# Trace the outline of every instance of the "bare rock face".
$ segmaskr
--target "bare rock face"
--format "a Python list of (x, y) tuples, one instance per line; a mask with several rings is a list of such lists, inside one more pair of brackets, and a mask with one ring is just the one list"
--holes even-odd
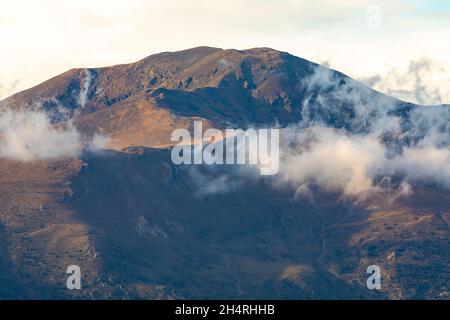
[[(77, 158), (27, 161), (0, 159), (0, 240), (4, 245), (0, 249), (0, 298), (67, 299), (134, 299), (204, 298), (209, 299), (293, 299), (448, 298), (450, 197), (447, 190), (429, 184), (416, 186), (414, 197), (392, 200), (392, 194), (381, 194), (356, 202), (344, 200), (338, 194), (317, 190), (313, 198), (296, 196), (290, 188), (273, 188), (269, 180), (248, 181), (246, 187), (210, 195), (198, 195), (198, 176), (188, 167), (176, 166), (170, 161), (171, 133), (176, 128), (192, 129), (193, 120), (204, 120), (204, 128), (283, 126), (300, 123), (306, 128), (317, 123), (356, 133), (365, 133), (381, 111), (399, 117), (403, 132), (400, 136), (383, 136), (384, 143), (396, 150), (418, 138), (422, 133), (411, 128), (416, 110), (424, 108), (382, 95), (335, 71), (283, 52), (262, 48), (241, 51), (200, 47), (189, 50), (156, 54), (135, 63), (104, 68), (74, 69), (0, 102), (0, 110), (38, 110), (46, 113), (55, 127), (73, 124), (83, 137), (106, 136), (110, 139), (102, 153), (84, 152)], [(366, 267), (373, 264), (382, 265), (383, 285), (379, 292), (366, 289)], [(77, 264), (82, 270), (82, 290), (68, 290), (66, 267)], [(202, 174), (214, 181), (219, 173), (201, 167)], [(448, 114), (448, 106), (437, 106), (444, 116)]]

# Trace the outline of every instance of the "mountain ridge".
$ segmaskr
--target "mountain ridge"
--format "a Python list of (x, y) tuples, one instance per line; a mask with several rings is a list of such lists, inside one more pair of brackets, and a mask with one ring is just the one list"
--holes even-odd
[[(0, 102), (1, 105), (16, 109), (44, 110), (54, 123), (72, 120), (83, 133), (92, 136), (95, 132), (112, 137), (111, 147), (118, 149), (126, 147), (123, 142), (134, 140), (123, 136), (114, 137), (114, 131), (107, 128), (117, 128), (116, 122), (125, 123), (121, 131), (133, 130), (132, 122), (113, 115), (125, 111), (131, 106), (141, 105), (132, 113), (149, 112), (158, 117), (166, 127), (178, 126), (183, 128), (188, 120), (197, 117), (217, 126), (230, 125), (234, 126), (292, 124), (301, 121), (305, 116), (305, 104), (315, 105), (319, 95), (332, 99), (334, 88), (328, 87), (336, 83), (344, 83), (369, 97), (412, 109), (417, 105), (400, 101), (378, 93), (339, 72), (295, 56), (268, 48), (256, 48), (243, 50), (198, 47), (187, 50), (155, 54), (133, 63), (100, 68), (72, 69), (37, 86), (14, 95)], [(149, 126), (157, 127), (157, 123), (144, 121), (135, 124), (144, 135), (157, 134), (154, 130), (147, 132)], [(329, 74), (317, 87), (309, 88), (309, 81), (318, 73)], [(132, 145), (141, 144), (148, 147), (168, 144), (167, 138), (157, 143), (140, 138)], [(345, 126), (346, 116), (338, 111), (335, 116), (337, 122), (334, 127)], [(309, 108), (318, 121), (326, 121), (321, 114), (319, 107)], [(95, 122), (94, 118), (114, 119), (100, 127)], [(335, 110), (349, 107), (338, 101)], [(180, 124), (176, 119), (188, 119)], [(94, 116), (98, 111), (102, 116)], [(166, 132), (165, 137), (171, 136)]]

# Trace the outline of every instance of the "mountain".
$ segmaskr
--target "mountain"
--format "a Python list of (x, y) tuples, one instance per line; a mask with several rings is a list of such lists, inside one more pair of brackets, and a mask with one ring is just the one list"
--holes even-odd
[[(201, 47), (179, 52), (155, 54), (136, 63), (105, 68), (71, 70), (31, 89), (15, 95), (2, 103), (14, 108), (38, 106), (51, 111), (52, 118), (56, 123), (75, 116), (77, 127), (87, 134), (92, 134), (95, 130), (112, 137), (112, 146), (119, 148), (134, 144), (145, 146), (169, 143), (166, 128), (183, 127), (192, 122), (192, 118), (200, 118), (214, 123), (218, 126), (230, 123), (239, 126), (295, 123), (307, 116), (302, 106), (306, 103), (313, 105), (320, 93), (327, 99), (332, 99), (336, 89), (327, 87), (336, 84), (340, 85), (349, 83), (369, 99), (383, 99), (388, 103), (400, 103), (405, 109), (412, 108), (412, 104), (402, 103), (373, 91), (342, 74), (286, 53), (264, 48), (241, 51)], [(346, 101), (338, 101), (334, 109), (340, 112), (332, 116), (335, 127), (345, 126), (345, 117), (350, 115)], [(321, 110), (308, 110), (317, 118), (330, 116), (321, 114)], [(313, 88), (309, 88), (311, 81), (323, 81)]]
[[(421, 106), (401, 101), (374, 91), (341, 73), (286, 53), (266, 48), (233, 50), (200, 47), (182, 51), (156, 54), (135, 63), (104, 68), (74, 69), (0, 102), (0, 110), (45, 112), (54, 127), (74, 126), (86, 140), (98, 134), (109, 138), (102, 152), (87, 150), (76, 156), (20, 161), (6, 157), (0, 160), (0, 237), (5, 245), (0, 248), (0, 298), (64, 299), (78, 298), (199, 299), (373, 299), (448, 298), (450, 198), (446, 186), (433, 182), (415, 183), (413, 197), (396, 197), (390, 189), (356, 200), (319, 187), (313, 188), (313, 196), (297, 196), (290, 185), (274, 186), (271, 179), (246, 179), (223, 165), (215, 170), (205, 167), (175, 166), (170, 159), (171, 133), (176, 128), (192, 129), (193, 120), (203, 120), (206, 127), (270, 127), (307, 129), (318, 125), (360, 136), (373, 133), (394, 117), (401, 131), (384, 130), (379, 137), (387, 149), (395, 153), (424, 141), (424, 137), (448, 137), (449, 106)], [(66, 267), (79, 264), (82, 271), (82, 290), (66, 290)], [(382, 267), (382, 290), (366, 289), (367, 267), (374, 264)], [(227, 190), (208, 192), (218, 180)]]

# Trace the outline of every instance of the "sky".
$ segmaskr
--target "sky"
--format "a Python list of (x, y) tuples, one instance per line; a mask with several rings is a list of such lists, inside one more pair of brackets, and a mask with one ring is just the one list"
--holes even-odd
[[(163, 51), (175, 51), (203, 45), (225, 48), (245, 49), (255, 47), (269, 47), (290, 53), (320, 63), (324, 63), (357, 79), (363, 80), (375, 88), (407, 100), (432, 104), (450, 102), (450, 0), (340, 0), (248, 0), (244, 1), (232, 0), (223, 1), (215, 0), (130, 0), (126, 1), (112, 0), (0, 0), (0, 99), (30, 87), (75, 67), (98, 67), (137, 61), (149, 55)], [(426, 94), (414, 92), (425, 84)]]

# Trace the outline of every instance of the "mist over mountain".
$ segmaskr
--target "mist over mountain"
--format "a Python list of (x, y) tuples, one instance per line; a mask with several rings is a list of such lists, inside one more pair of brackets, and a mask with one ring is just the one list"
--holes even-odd
[(410, 61), (406, 68), (393, 68), (383, 74), (376, 74), (369, 76), (364, 76), (361, 80), (369, 86), (387, 94), (404, 100), (414, 102), (425, 105), (438, 105), (450, 101), (450, 80), (446, 67), (431, 59), (424, 57)]
[[(446, 298), (448, 285), (450, 154), (450, 109), (448, 105), (422, 106), (402, 101), (377, 92), (339, 72), (294, 56), (267, 48), (239, 50), (200, 47), (182, 51), (156, 54), (135, 63), (104, 68), (74, 69), (0, 102), (0, 235), (7, 243), (0, 255), (2, 297), (65, 298), (307, 298)], [(181, 127), (191, 131), (194, 120), (202, 120), (205, 128), (280, 128), (282, 135), (280, 173), (267, 179), (256, 176), (251, 169), (222, 166), (176, 166), (170, 161), (171, 132)], [(86, 289), (78, 293), (65, 290), (65, 268), (72, 264), (80, 265), (85, 275)], [(365, 287), (366, 267), (372, 264), (381, 265), (385, 276), (383, 291), (373, 292)], [(35, 285), (38, 275), (44, 276)]]

